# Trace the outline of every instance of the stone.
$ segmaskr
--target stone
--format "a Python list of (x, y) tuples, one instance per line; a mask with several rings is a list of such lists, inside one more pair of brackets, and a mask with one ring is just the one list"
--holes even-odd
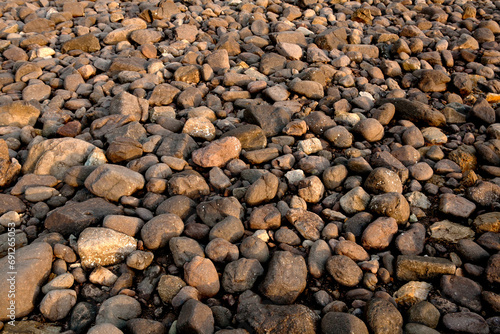
[(80, 235), (78, 241), (78, 253), (83, 267), (91, 269), (99, 265), (104, 266), (116, 264), (121, 262), (131, 253), (137, 248), (137, 242), (134, 238), (119, 232), (110, 229), (97, 227), (87, 227)]
[(403, 189), (401, 181), (399, 177), (396, 173), (389, 169), (382, 167), (377, 167), (369, 174), (365, 181), (364, 185), (367, 190), (375, 194), (395, 192), (401, 194)]
[(404, 255), (418, 255), (422, 253), (424, 249), (425, 240), (426, 234), (426, 229), (422, 224), (418, 223), (413, 223), (407, 231), (398, 235), (395, 241), (396, 246), (400, 252)]
[(479, 284), (468, 278), (460, 276), (450, 275), (443, 275), (441, 278), (441, 290), (444, 296), (450, 299), (454, 302), (467, 308), (475, 312), (479, 312), (482, 308), (481, 301), (481, 296), (482, 288)]
[(69, 289), (61, 289), (59, 290), (54, 290), (50, 291), (45, 295), (40, 304), (40, 310), (44, 317), (51, 321), (57, 321), (62, 319), (66, 317), (70, 312), (72, 307), (76, 304), (77, 296), (76, 291)]
[(453, 194), (444, 194), (440, 196), (439, 209), (441, 212), (462, 218), (467, 218), (473, 213), (477, 206), (472, 202), (463, 197), (458, 196)]
[(455, 243), (462, 239), (469, 238), (473, 238), (475, 234), (473, 230), (468, 227), (452, 222), (448, 220), (445, 220), (434, 223), (429, 229), (431, 233), (431, 237), (434, 239), (448, 242)]
[(228, 137), (236, 137), (240, 142), (242, 149), (247, 150), (251, 150), (262, 149), (266, 147), (267, 143), (267, 139), (263, 131), (259, 126), (251, 124), (246, 124), (233, 129), (228, 131), (223, 134), (221, 138)]
[(448, 313), (443, 316), (443, 323), (445, 327), (449, 330), (464, 333), (485, 334), (489, 333), (489, 327), (484, 318), (476, 313), (470, 312), (457, 312), (455, 313)]
[(358, 212), (365, 211), (370, 201), (371, 197), (362, 187), (358, 186), (349, 191), (345, 195), (340, 198), (340, 205), (344, 211), (348, 214), (354, 214)]
[(259, 296), (249, 290), (240, 295), (236, 317), (236, 319), (243, 327), (252, 329), (257, 334), (271, 333), (276, 334), (281, 333), (300, 334), (298, 333), (308, 334), (312, 334), (316, 333), (316, 324), (320, 317), (313, 311), (307, 307), (299, 304), (285, 305), (263, 304)]
[(97, 148), (93, 145), (80, 139), (70, 138), (57, 138), (44, 140), (32, 146), (29, 151), (28, 156), (22, 167), (22, 172), (25, 174), (32, 173), (40, 175), (51, 175), (55, 177), (59, 180), (63, 180), (65, 174), (71, 167), (85, 164), (91, 155)]
[(287, 220), (292, 224), (305, 239), (315, 241), (320, 238), (320, 234), (324, 226), (323, 220), (316, 214), (312, 212), (299, 208), (294, 208), (289, 210), (286, 215)]
[(368, 327), (375, 333), (403, 333), (403, 317), (395, 306), (388, 300), (380, 298), (373, 298), (368, 303), (366, 309), (366, 315)]
[(489, 212), (477, 216), (473, 221), (473, 225), (477, 233), (488, 232), (500, 232), (500, 212)]
[(214, 141), (209, 145), (193, 152), (192, 156), (193, 162), (202, 167), (223, 167), (228, 162), (232, 159), (238, 158), (241, 151), (241, 144), (239, 140), (235, 137), (226, 137), (219, 140)]
[(194, 287), (199, 291), (201, 295), (208, 297), (212, 297), (217, 294), (220, 288), (220, 284), (218, 275), (215, 267), (211, 260), (197, 256), (196, 255), (193, 259), (184, 266), (184, 278), (187, 284)]
[(396, 270), (396, 274), (398, 279), (406, 281), (422, 280), (426, 280), (438, 277), (444, 274), (455, 274), (456, 266), (450, 261), (443, 258), (418, 256), (414, 255), (401, 255), (397, 257)]
[(61, 50), (62, 53), (66, 53), (73, 50), (80, 50), (84, 52), (90, 53), (92, 52), (99, 51), (101, 48), (98, 38), (94, 36), (94, 35), (90, 33), (80, 36), (79, 36), (67, 41), (62, 45)]
[(99, 325), (107, 323), (111, 324), (121, 329), (125, 328), (127, 320), (137, 318), (141, 313), (141, 306), (139, 302), (130, 296), (121, 294), (105, 300), (100, 307), (95, 321), (96, 325)]
[(177, 215), (169, 213), (164, 213), (156, 216), (147, 222), (141, 229), (141, 238), (143, 241), (146, 248), (153, 250), (165, 247), (169, 242), (171, 238), (180, 236), (184, 229), (184, 223)]
[(202, 221), (202, 222), (211, 227), (215, 226), (216, 223), (220, 221), (229, 216), (232, 216), (243, 220), (244, 210), (239, 201), (234, 197), (220, 197), (212, 200), (200, 203), (196, 208), (196, 212), (198, 216)]
[(252, 288), (258, 277), (264, 274), (264, 269), (258, 260), (254, 259), (247, 259), (243, 258), (232, 262), (226, 265), (222, 278), (222, 288), (229, 293), (243, 292)]
[(85, 181), (85, 187), (96, 196), (103, 197), (111, 201), (118, 201), (123, 196), (128, 196), (143, 188), (145, 183), (144, 177), (142, 175), (127, 168), (119, 165), (103, 164), (95, 169), (87, 178)]
[(164, 303), (171, 303), (172, 300), (186, 284), (182, 279), (176, 276), (170, 275), (162, 275), (158, 283), (157, 290), (159, 295), (161, 299)]
[(350, 287), (354, 287), (360, 283), (363, 276), (363, 272), (359, 267), (353, 260), (348, 257), (344, 255), (333, 255), (327, 260), (326, 265), (326, 269), (328, 273), (332, 276), (335, 281), (344, 286)]
[[(50, 273), (52, 265), (52, 247), (48, 244), (44, 242), (39, 242), (17, 249), (15, 255), (15, 271), (16, 269), (15, 282), (16, 291), (15, 296), (15, 312), (14, 318), (20, 318), (25, 316), (32, 312), (36, 305), (36, 301), (42, 286)], [(3, 321), (11, 320), (9, 307), (11, 299), (9, 297), (10, 281), (8, 281), (9, 273), (12, 269), (8, 263), (9, 257), (4, 257), (0, 259), (0, 271), (1, 275), (0, 288), (0, 292), (7, 297), (0, 300), (1, 309), (0, 314), (0, 320)]]
[(381, 250), (387, 248), (390, 244), (394, 235), (398, 232), (398, 225), (395, 219), (390, 217), (380, 217), (368, 225), (364, 231), (361, 238), (361, 242), (364, 248), (368, 250), (372, 249)]
[(446, 120), (443, 114), (424, 103), (416, 101), (412, 101), (405, 99), (386, 99), (379, 102), (382, 104), (387, 103), (391, 103), (395, 106), (396, 110), (396, 115), (401, 118), (414, 122), (425, 124), (425, 125), (438, 127), (446, 124)]
[[(197, 241), (193, 239), (188, 237), (181, 236), (179, 237), (174, 237), (170, 240), (169, 245), (170, 250), (172, 254), (174, 262), (177, 267), (183, 267), (186, 263), (191, 261), (195, 256), (204, 257), (205, 255), (204, 251), (200, 245)], [(206, 267), (209, 269), (211, 269), (207, 263), (205, 266), (201, 267), (202, 269)], [(198, 278), (198, 276), (195, 277)]]
[(10, 184), (14, 181), (21, 170), (21, 166), (17, 160), (10, 158), (9, 153), (8, 145), (4, 140), (0, 140), (0, 187), (4, 187)]
[(272, 204), (268, 204), (263, 206), (254, 208), (251, 212), (248, 223), (250, 229), (260, 230), (258, 229), (278, 229), (281, 225), (281, 214), (279, 210)]
[(332, 143), (333, 146), (339, 148), (347, 148), (351, 147), (353, 140), (353, 135), (343, 126), (334, 126), (325, 131), (324, 134), (325, 138)]
[(408, 202), (404, 196), (396, 192), (389, 192), (384, 194), (373, 196), (371, 200), (369, 205), (369, 209), (372, 213), (377, 214), (383, 216), (387, 216), (395, 219), (398, 224), (403, 224), (407, 222), (409, 218), (410, 214), (410, 206)]
[(373, 118), (368, 118), (358, 122), (354, 127), (353, 131), (363, 137), (367, 142), (373, 142), (378, 141), (382, 139), (384, 135), (384, 129), (382, 125), (379, 121)]
[(90, 226), (101, 222), (104, 217), (110, 215), (117, 215), (123, 213), (122, 209), (115, 205), (108, 202), (101, 198), (92, 198), (82, 202), (69, 203), (64, 206), (57, 208), (49, 213), (45, 221), (45, 226), (49, 231), (59, 233), (66, 237), (72, 234), (77, 236), (86, 228)]
[(441, 315), (438, 309), (431, 303), (427, 301), (421, 301), (409, 307), (407, 315), (409, 322), (414, 323), (418, 323), (427, 326), (431, 328), (436, 328), (439, 322)]
[(210, 191), (208, 185), (203, 177), (197, 172), (193, 170), (188, 170), (174, 174), (171, 178), (168, 183), (168, 191), (170, 196), (179, 195), (186, 196), (192, 199), (196, 199), (202, 196), (208, 195)]
[(273, 173), (267, 173), (263, 175), (248, 188), (245, 194), (244, 201), (249, 205), (258, 205), (271, 200), (275, 197), (278, 190), (279, 180)]
[(304, 258), (286, 251), (276, 251), (272, 257), (265, 277), (260, 287), (260, 291), (275, 304), (292, 304), (304, 290), (306, 286), (307, 268)]
[(248, 123), (255, 124), (261, 127), (266, 137), (276, 136), (276, 135), (280, 134), (284, 127), (289, 123), (291, 119), (291, 115), (286, 109), (272, 106), (270, 105), (259, 105), (255, 106), (251, 106), (245, 109), (244, 118)]
[(193, 299), (189, 299), (189, 300), (185, 302), (181, 309), (178, 320), (177, 321), (176, 328), (179, 333), (184, 332), (189, 333), (210, 334), (214, 332), (214, 318), (211, 308), (198, 301)]
[(412, 281), (407, 283), (397, 290), (394, 294), (394, 298), (397, 304), (405, 306), (411, 306), (423, 301), (427, 300), (430, 291), (432, 287), (432, 285), (426, 282)]

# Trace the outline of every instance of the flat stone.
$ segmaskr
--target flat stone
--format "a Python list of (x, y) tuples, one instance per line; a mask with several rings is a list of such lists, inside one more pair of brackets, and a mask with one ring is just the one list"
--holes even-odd
[(450, 261), (443, 258), (418, 256), (412, 255), (401, 255), (397, 257), (396, 272), (398, 279), (406, 281), (421, 280), (426, 280), (434, 278), (444, 274), (455, 274), (456, 266)]

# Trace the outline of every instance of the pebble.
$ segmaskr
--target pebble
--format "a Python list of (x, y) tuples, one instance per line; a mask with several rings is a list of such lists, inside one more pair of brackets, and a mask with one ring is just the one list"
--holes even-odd
[[(37, 313), (58, 326), (44, 324), (44, 330), (84, 332), (253, 332), (327, 333), (334, 331), (373, 333), (497, 332), (499, 320), (490, 313), (499, 306), (490, 288), (499, 282), (500, 172), (497, 75), (500, 58), (495, 37), (500, 31), (494, 1), (475, 3), (386, 3), (300, 0), (295, 3), (223, 1), (180, 2), (42, 2), (35, 5), (18, 1), (0, 8), (2, 65), (0, 111), (0, 273), (9, 273), (9, 239), (16, 247), (16, 318), (36, 319)], [(0, 306), (0, 327), (9, 332), (6, 300)], [(17, 326), (42, 326), (38, 322), (23, 320)], [(0, 288), (6, 295), (9, 287), (5, 275)]]

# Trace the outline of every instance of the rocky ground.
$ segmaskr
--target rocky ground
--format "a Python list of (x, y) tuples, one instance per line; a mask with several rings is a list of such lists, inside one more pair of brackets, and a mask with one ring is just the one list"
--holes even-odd
[(500, 333), (500, 122), (500, 79), (500, 1), (425, 0), (368, 0), (361, 2), (338, 0), (249, 0), (123, 1), (7, 0), (0, 3), (0, 318), (4, 333), (340, 333)]

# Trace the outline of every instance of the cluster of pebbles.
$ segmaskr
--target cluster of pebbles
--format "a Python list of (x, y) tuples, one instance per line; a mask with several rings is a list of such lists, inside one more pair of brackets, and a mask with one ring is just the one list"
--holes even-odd
[(231, 0), (137, 1), (5, 0), (0, 3), (0, 323), (4, 333), (220, 333), (352, 333), (361, 334), (500, 333), (500, 122), (500, 76), (500, 0), (368, 0), (361, 2), (338, 0)]

